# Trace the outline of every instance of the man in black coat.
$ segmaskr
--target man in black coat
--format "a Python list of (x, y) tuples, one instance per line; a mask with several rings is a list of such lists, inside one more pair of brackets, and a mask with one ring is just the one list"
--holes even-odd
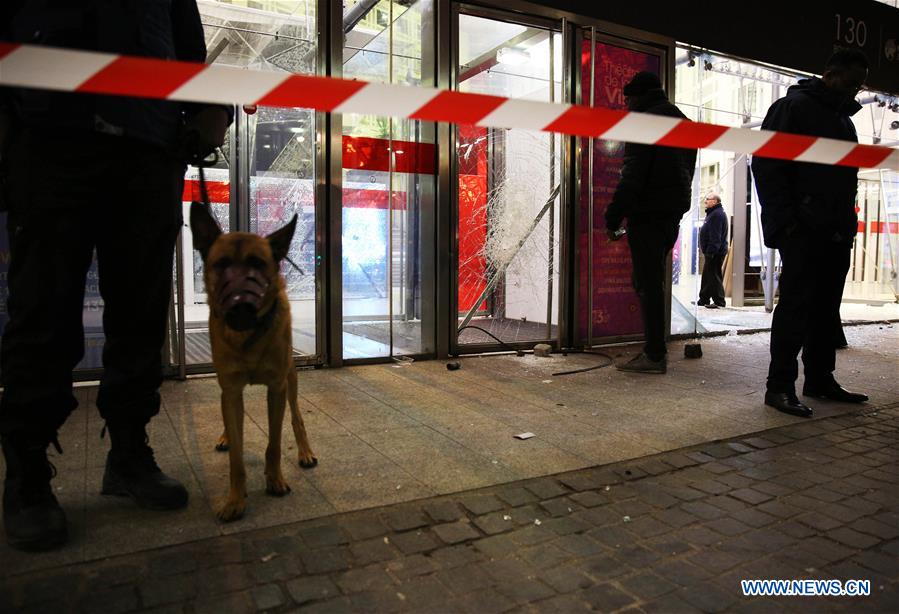
[[(857, 229), (855, 202), (857, 187), (857, 168), (785, 161), (755, 157), (752, 164), (762, 210), (763, 232), (766, 246), (780, 250), (782, 267), (779, 283), (779, 301), (773, 315), (770, 351), (771, 355), (765, 403), (779, 411), (810, 418), (814, 410), (797, 400), (795, 387), (798, 371), (797, 356), (801, 348), (805, 375), (804, 396), (856, 403), (867, 402), (867, 395), (846, 391), (834, 380), (836, 335), (843, 288), (850, 263), (850, 252)], [(861, 51), (839, 50), (827, 61), (823, 77), (804, 79), (790, 88), (786, 96), (772, 104), (762, 125), (765, 129), (858, 142), (851, 118), (861, 107), (854, 99), (867, 77), (867, 62)]]
[(727, 215), (722, 207), (720, 197), (716, 194), (710, 194), (705, 198), (706, 210), (706, 216), (699, 234), (700, 249), (704, 257), (698, 305), (710, 308), (725, 307), (725, 298), (723, 280), (723, 263), (728, 251), (728, 222)]
[[(175, 241), (182, 224), (182, 196), (185, 160), (203, 157), (222, 143), (230, 117), (228, 108), (144, 99), (17, 89), (0, 89), (0, 139), (0, 156), (10, 247), (8, 318), (0, 351), (0, 379), (5, 390), (0, 405), (0, 439), (6, 463), (3, 503), (4, 528), (9, 545), (24, 550), (43, 550), (61, 546), (67, 539), (67, 520), (49, 484), (55, 473), (46, 453), (50, 442), (61, 452), (56, 433), (78, 404), (72, 392), (72, 371), (84, 354), (82, 315), (86, 275), (96, 252), (104, 311), (103, 372), (96, 400), (111, 441), (102, 486), (103, 494), (129, 497), (146, 509), (176, 509), (186, 506), (189, 496), (183, 485), (159, 470), (145, 427), (160, 408), (161, 358), (169, 306)], [(0, 11), (0, 37), (22, 43), (200, 62), (206, 58), (205, 39), (196, 0), (7, 0)]]
[[(640, 301), (644, 327), (645, 341), (643, 352), (628, 362), (617, 366), (618, 370), (648, 373), (665, 373), (667, 368), (665, 296), (667, 258), (677, 238), (681, 216), (690, 208), (692, 182), (696, 160), (696, 150), (626, 143), (620, 181), (605, 214), (605, 220), (610, 239), (615, 240), (622, 235), (616, 232), (627, 218), (627, 235), (633, 263), (633, 284)], [(686, 119), (679, 109), (668, 101), (657, 74), (640, 72), (622, 89), (629, 110)]]

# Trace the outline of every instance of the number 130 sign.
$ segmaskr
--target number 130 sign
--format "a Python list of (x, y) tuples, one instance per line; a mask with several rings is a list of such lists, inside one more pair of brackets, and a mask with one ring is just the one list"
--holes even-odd
[(867, 41), (868, 32), (865, 21), (850, 17), (845, 17), (837, 13), (835, 16), (836, 34), (835, 38), (838, 43), (849, 45), (856, 45), (859, 47), (864, 47)]

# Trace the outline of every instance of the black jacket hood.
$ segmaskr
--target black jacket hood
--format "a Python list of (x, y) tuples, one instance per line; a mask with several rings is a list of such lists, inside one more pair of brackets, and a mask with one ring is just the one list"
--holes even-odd
[(803, 79), (789, 88), (786, 97), (788, 98), (800, 95), (805, 95), (814, 98), (826, 107), (830, 108), (847, 117), (855, 115), (862, 107), (855, 99), (845, 100), (826, 86), (822, 79), (815, 77)]

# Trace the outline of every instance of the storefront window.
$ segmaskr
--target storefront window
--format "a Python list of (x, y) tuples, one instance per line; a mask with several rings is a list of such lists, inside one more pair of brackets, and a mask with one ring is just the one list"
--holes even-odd
[[(436, 156), (433, 124), (373, 115), (343, 114), (343, 136), (342, 246), (343, 252), (343, 359), (353, 359), (427, 353), (433, 350), (432, 340), (422, 334), (422, 322), (428, 308), (422, 296), (422, 252), (433, 248), (433, 242), (422, 236), (426, 216), (434, 215)], [(421, 0), (415, 3), (382, 1), (375, 3), (362, 0), (347, 3), (344, 11), (345, 33), (343, 76), (350, 79), (415, 86), (435, 84), (433, 56), (433, 1)]]

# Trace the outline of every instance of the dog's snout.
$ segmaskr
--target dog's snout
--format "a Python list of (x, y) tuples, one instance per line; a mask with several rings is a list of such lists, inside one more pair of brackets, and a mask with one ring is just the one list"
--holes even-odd
[(256, 308), (253, 304), (246, 302), (236, 302), (225, 311), (225, 322), (227, 326), (237, 331), (244, 331), (252, 329), (255, 326), (257, 318), (257, 312)]

